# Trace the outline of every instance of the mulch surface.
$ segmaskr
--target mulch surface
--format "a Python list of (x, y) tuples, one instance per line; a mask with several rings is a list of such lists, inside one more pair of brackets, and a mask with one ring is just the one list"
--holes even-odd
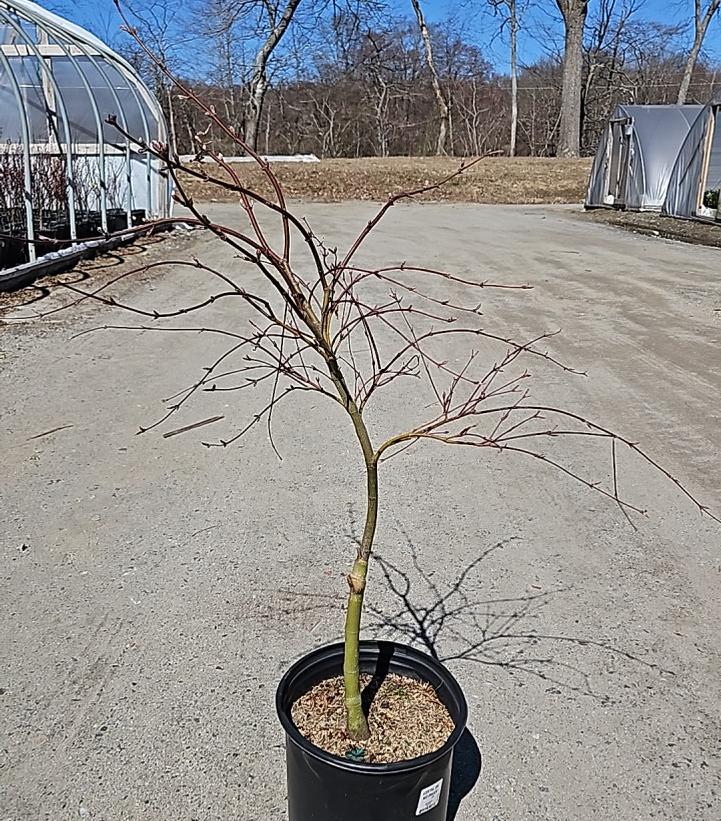
[[(276, 163), (272, 165), (289, 199), (331, 202), (350, 200), (384, 201), (392, 193), (410, 190), (441, 181), (460, 166), (462, 158), (427, 157), (423, 158), (392, 157), (387, 158), (331, 159), (315, 163)], [(544, 204), (580, 202), (584, 197), (592, 159), (527, 158), (487, 157), (442, 187), (417, 197), (422, 201), (467, 202), (495, 204)], [(198, 201), (236, 201), (236, 196), (211, 184), (186, 177), (188, 192)], [(243, 183), (262, 193), (271, 193), (263, 172), (250, 163), (238, 163), (233, 166)], [(195, 167), (227, 179), (224, 172), (211, 163)]]
[(608, 209), (594, 209), (589, 211), (579, 213), (578, 217), (585, 220), (606, 224), (636, 233), (695, 244), (721, 248), (721, 223), (714, 223), (679, 219), (648, 212), (631, 212)]
[[(407, 760), (433, 752), (443, 745), (454, 729), (453, 720), (430, 684), (394, 674), (390, 674), (384, 678), (373, 698), (368, 713), (371, 736), (367, 741), (357, 742), (348, 737), (345, 727), (345, 710), (343, 696), (343, 677), (336, 677), (322, 681), (294, 703), (291, 713), (294, 723), (303, 736), (316, 746), (336, 756), (366, 763), (391, 763)], [(361, 675), (362, 688), (372, 685), (372, 676)]]

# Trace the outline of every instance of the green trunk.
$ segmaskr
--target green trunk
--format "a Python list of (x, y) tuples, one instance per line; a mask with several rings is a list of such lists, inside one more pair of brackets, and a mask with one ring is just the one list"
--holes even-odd
[(360, 547), (351, 572), (347, 578), (350, 589), (345, 623), (344, 674), (344, 687), (348, 734), (356, 741), (366, 740), (370, 734), (367, 719), (363, 711), (360, 687), (359, 652), (360, 628), (368, 565), (376, 528), (378, 509), (378, 456), (373, 447), (361, 411), (351, 397), (335, 357), (329, 356), (328, 363), (330, 374), (336, 386), (343, 405), (351, 418), (363, 455), (366, 468), (367, 490), (367, 502), (366, 519)]
[[(348, 732), (352, 739), (359, 741), (367, 739), (370, 734), (366, 716), (363, 712), (360, 689), (359, 650), (361, 616), (367, 576), (368, 562), (371, 553), (376, 526), (378, 509), (378, 488), (377, 461), (373, 453), (371, 458), (366, 460), (367, 476), (367, 509), (365, 526), (359, 552), (347, 581), (350, 589), (347, 609), (345, 629), (344, 680)], [(361, 430), (366, 431), (361, 421)]]
[(370, 736), (367, 720), (363, 711), (360, 688), (359, 653), (359, 639), (362, 609), (367, 569), (367, 563), (361, 559), (356, 559), (349, 580), (350, 589), (345, 624), (344, 671), (345, 701), (348, 733), (355, 740), (365, 740)]

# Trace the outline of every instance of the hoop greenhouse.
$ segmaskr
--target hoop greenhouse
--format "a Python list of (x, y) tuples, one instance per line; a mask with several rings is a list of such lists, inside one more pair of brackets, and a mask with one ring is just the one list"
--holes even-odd
[[(161, 106), (130, 64), (90, 33), (27, 0), (0, 0), (0, 269), (34, 261), (52, 251), (87, 238), (106, 235), (137, 225), (148, 219), (169, 215), (171, 190), (161, 162), (132, 140), (167, 142), (167, 129)], [(106, 120), (113, 114), (122, 132)]]

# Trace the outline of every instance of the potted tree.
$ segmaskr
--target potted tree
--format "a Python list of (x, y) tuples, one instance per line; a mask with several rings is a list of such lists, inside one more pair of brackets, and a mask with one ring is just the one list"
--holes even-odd
[[(349, 433), (357, 440), (365, 486), (365, 522), (357, 551), (349, 567), (343, 642), (311, 652), (292, 666), (278, 685), (276, 706), (286, 739), (290, 821), (325, 821), (424, 818), (430, 821), (446, 819), (452, 754), (466, 723), (467, 707), (459, 684), (438, 661), (408, 646), (360, 639), (362, 612), (382, 495), (378, 474), (385, 460), (407, 448), (426, 441), (529, 457), (566, 474), (629, 513), (641, 511), (621, 494), (616, 453), (621, 446), (668, 478), (704, 515), (712, 513), (637, 444), (573, 411), (533, 402), (526, 361), (540, 359), (568, 373), (575, 372), (542, 347), (549, 333), (521, 342), (483, 327), (478, 295), (483, 289), (528, 287), (463, 278), (445, 271), (398, 262), (376, 266), (361, 262), (361, 249), (378, 224), (397, 202), (427, 193), (431, 185), (391, 196), (343, 253), (326, 247), (289, 204), (273, 169), (205, 101), (171, 75), (148, 48), (149, 59), (207, 116), (208, 130), (198, 137), (198, 156), (214, 159), (217, 173), (200, 164), (182, 164), (164, 144), (147, 145), (109, 121), (140, 148), (163, 159), (175, 185), (175, 199), (189, 214), (174, 218), (212, 233), (260, 276), (261, 288), (250, 287), (246, 267), (222, 272), (196, 259), (177, 262), (210, 276), (219, 288), (197, 303), (166, 311), (147, 311), (118, 300), (102, 288), (89, 293), (71, 285), (73, 291), (148, 319), (144, 329), (163, 319), (196, 313), (221, 300), (235, 300), (248, 330), (202, 329), (228, 338), (228, 348), (194, 382), (174, 398), (161, 418), (140, 433), (160, 425), (202, 391), (240, 390), (263, 385), (268, 400), (246, 425), (225, 439), (204, 442), (207, 447), (230, 447), (255, 426), (266, 423), (271, 444), (273, 409), (300, 391), (321, 395), (347, 416)], [(604, 485), (535, 446), (570, 438), (606, 445), (611, 479)], [(190, 177), (237, 195), (242, 225), (223, 225), (206, 216), (187, 191)], [(380, 435), (367, 414), (380, 392), (392, 385), (415, 418), (407, 429)], [(214, 133), (255, 160), (265, 179), (265, 191), (251, 189), (211, 144)], [(463, 357), (446, 358), (448, 343), (460, 341)], [(489, 360), (478, 354), (480, 346), (496, 348)], [(150, 263), (123, 276), (163, 263)]]

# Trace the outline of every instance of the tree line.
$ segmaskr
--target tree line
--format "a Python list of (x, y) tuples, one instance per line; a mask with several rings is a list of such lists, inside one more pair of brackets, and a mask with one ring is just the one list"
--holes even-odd
[[(492, 151), (529, 156), (574, 156), (592, 154), (612, 109), (621, 102), (634, 104), (708, 102), (719, 89), (719, 64), (703, 50), (706, 35), (718, 17), (721, 0), (688, 0), (688, 19), (670, 23), (642, 16), (642, 0), (466, 0), (464, 17), (497, 38), (507, 52), (507, 71), (494, 68), (472, 30), (457, 18), (429, 24), (424, 0), (391, 3), (384, 0), (197, 0), (191, 8), (177, 0), (152, 0), (130, 8), (131, 19), (151, 49), (177, 74), (203, 95), (248, 142), (267, 154), (313, 153), (322, 158), (432, 154), (466, 156)], [(180, 153), (192, 153), (195, 134), (204, 129), (196, 108), (177, 96), (158, 69), (139, 50), (125, 51), (151, 83), (166, 109), (174, 148)], [(543, 44), (540, 58), (525, 62), (522, 45), (531, 37)]]

